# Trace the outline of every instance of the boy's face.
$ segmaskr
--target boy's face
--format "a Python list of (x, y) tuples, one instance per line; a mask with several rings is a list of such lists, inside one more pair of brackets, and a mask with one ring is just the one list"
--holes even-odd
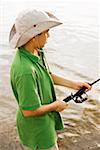
[(38, 49), (39, 48), (45, 47), (44, 46), (46, 43), (49, 36), (49, 30), (47, 30), (43, 32), (35, 37)]

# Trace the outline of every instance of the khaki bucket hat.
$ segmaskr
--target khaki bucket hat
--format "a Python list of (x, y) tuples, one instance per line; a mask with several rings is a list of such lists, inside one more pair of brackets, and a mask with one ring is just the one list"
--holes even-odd
[(48, 12), (36, 10), (25, 10), (19, 14), (15, 21), (15, 22), (12, 27), (9, 35), (9, 41), (10, 45), (12, 48), (16, 48), (20, 47), (25, 44), (31, 39), (42, 32), (49, 29), (59, 25), (63, 23), (61, 21), (52, 14)]

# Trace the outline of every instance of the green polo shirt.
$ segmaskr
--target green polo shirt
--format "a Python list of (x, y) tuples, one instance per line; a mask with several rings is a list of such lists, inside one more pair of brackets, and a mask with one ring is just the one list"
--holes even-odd
[(49, 73), (48, 69), (45, 68), (41, 59), (41, 57), (36, 56), (29, 52), (23, 48), (21, 48), (17, 50), (17, 51), (11, 67), (10, 78), (11, 76), (11, 84), (13, 92), (18, 103), (18, 107), (16, 115), (16, 119), (17, 129), (20, 139), (20, 141), (22, 144), (27, 146), (34, 150), (38, 147), (38, 148), (45, 149), (50, 147), (54, 145), (57, 139), (56, 134), (56, 130), (64, 129), (63, 128), (63, 123), (60, 114), (57, 112), (50, 112), (40, 116), (34, 117), (24, 117), (21, 111), (22, 109), (25, 110), (34, 110), (42, 106), (42, 105), (49, 104), (56, 100), (53, 81)]

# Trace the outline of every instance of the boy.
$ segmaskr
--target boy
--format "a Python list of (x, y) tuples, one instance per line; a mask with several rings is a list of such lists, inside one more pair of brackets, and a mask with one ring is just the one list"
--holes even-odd
[(72, 88), (77, 90), (84, 86), (86, 86), (89, 90), (91, 87), (86, 83), (79, 83), (62, 78), (50, 72), (45, 61), (44, 53), (43, 48), (49, 36), (49, 29), (62, 24), (53, 14), (46, 12), (35, 10), (28, 10), (21, 12), (17, 18), (16, 17), (15, 23), (12, 28), (10, 33), (9, 40), (10, 44), (12, 48), (17, 48), (17, 52), (11, 67), (11, 75), (10, 73), (11, 80), (11, 84), (13, 92), (18, 103), (17, 118), (16, 120), (18, 132), (20, 139), (21, 143), (27, 147), (33, 150), (39, 149), (48, 150), (58, 150), (57, 141), (56, 130), (60, 130), (63, 129), (63, 122), (61, 117), (59, 113), (69, 106), (63, 101), (56, 101), (56, 97), (54, 88), (54, 84)]

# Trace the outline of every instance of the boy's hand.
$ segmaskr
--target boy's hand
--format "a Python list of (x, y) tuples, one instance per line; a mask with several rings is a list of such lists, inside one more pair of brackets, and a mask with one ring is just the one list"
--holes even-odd
[(82, 87), (86, 87), (86, 91), (87, 91), (91, 90), (92, 86), (91, 87), (88, 83), (84, 82), (85, 83), (81, 82), (76, 82), (75, 88), (73, 89), (78, 90), (82, 88)]
[(69, 106), (66, 102), (59, 100), (56, 101), (51, 104), (54, 106), (54, 111), (60, 112), (67, 108), (69, 107), (67, 106)]

